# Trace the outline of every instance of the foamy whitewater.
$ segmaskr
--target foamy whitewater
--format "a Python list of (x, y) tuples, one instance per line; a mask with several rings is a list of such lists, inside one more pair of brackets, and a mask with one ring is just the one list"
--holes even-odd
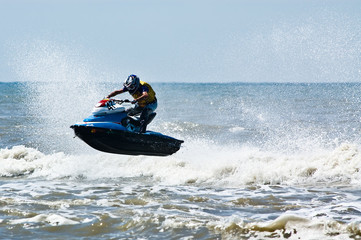
[[(75, 81), (16, 83), (0, 83), (0, 238), (7, 239), (231, 239), (361, 239), (361, 211), (360, 98), (361, 85), (348, 83), (336, 84), (255, 84), (238, 83), (218, 84), (156, 83), (152, 84), (159, 100), (158, 115), (148, 128), (186, 141), (180, 151), (169, 157), (128, 156), (103, 153), (91, 148), (74, 135), (69, 126), (88, 116), (94, 104), (111, 91), (120, 87), (121, 83), (107, 83), (91, 80), (69, 68), (62, 69)], [(126, 93), (118, 98), (130, 98)]]

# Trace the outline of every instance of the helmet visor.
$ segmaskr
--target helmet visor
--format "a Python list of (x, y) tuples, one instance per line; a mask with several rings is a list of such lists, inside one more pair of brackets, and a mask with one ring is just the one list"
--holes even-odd
[(133, 90), (135, 89), (135, 85), (133, 84), (128, 84), (130, 85), (126, 85), (126, 87), (127, 89), (132, 91)]
[(134, 78), (131, 76), (129, 76), (125, 82), (124, 85), (127, 89), (131, 91), (135, 89), (136, 86)]

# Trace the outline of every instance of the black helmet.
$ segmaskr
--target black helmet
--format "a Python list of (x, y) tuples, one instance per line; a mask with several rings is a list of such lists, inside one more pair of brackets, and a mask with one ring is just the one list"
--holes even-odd
[(123, 85), (125, 88), (132, 92), (135, 92), (138, 88), (140, 84), (140, 78), (135, 75), (130, 75), (125, 81)]

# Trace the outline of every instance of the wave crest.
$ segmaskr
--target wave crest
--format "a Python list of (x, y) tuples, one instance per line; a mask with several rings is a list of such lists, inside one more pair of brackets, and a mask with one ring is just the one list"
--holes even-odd
[(266, 152), (256, 148), (221, 146), (207, 142), (188, 142), (176, 155), (165, 157), (128, 156), (102, 153), (82, 155), (67, 155), (63, 153), (44, 154), (35, 149), (22, 146), (16, 146), (10, 149), (0, 149), (0, 177), (15, 177), (25, 175), (33, 177), (43, 177), (52, 179), (61, 178), (112, 179), (120, 178), (149, 177), (154, 181), (172, 185), (182, 184), (191, 185), (216, 185), (224, 187), (236, 187), (248, 185), (267, 184), (281, 184), (285, 185), (302, 184), (317, 184), (321, 183), (334, 184), (356, 184), (361, 182), (361, 177), (359, 173), (361, 166), (361, 157), (358, 144), (343, 143), (335, 149), (301, 153), (291, 155), (274, 152)]

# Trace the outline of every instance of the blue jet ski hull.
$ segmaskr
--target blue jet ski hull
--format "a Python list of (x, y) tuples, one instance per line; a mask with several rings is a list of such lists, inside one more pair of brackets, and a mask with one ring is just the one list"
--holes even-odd
[(95, 123), (87, 122), (89, 123), (75, 124), (70, 127), (74, 129), (75, 135), (81, 139), (90, 146), (100, 151), (117, 154), (136, 155), (165, 156), (171, 155), (179, 150), (181, 145), (184, 141), (173, 138), (156, 132), (148, 131), (145, 133), (141, 133), (131, 132), (121, 125), (114, 123)]

